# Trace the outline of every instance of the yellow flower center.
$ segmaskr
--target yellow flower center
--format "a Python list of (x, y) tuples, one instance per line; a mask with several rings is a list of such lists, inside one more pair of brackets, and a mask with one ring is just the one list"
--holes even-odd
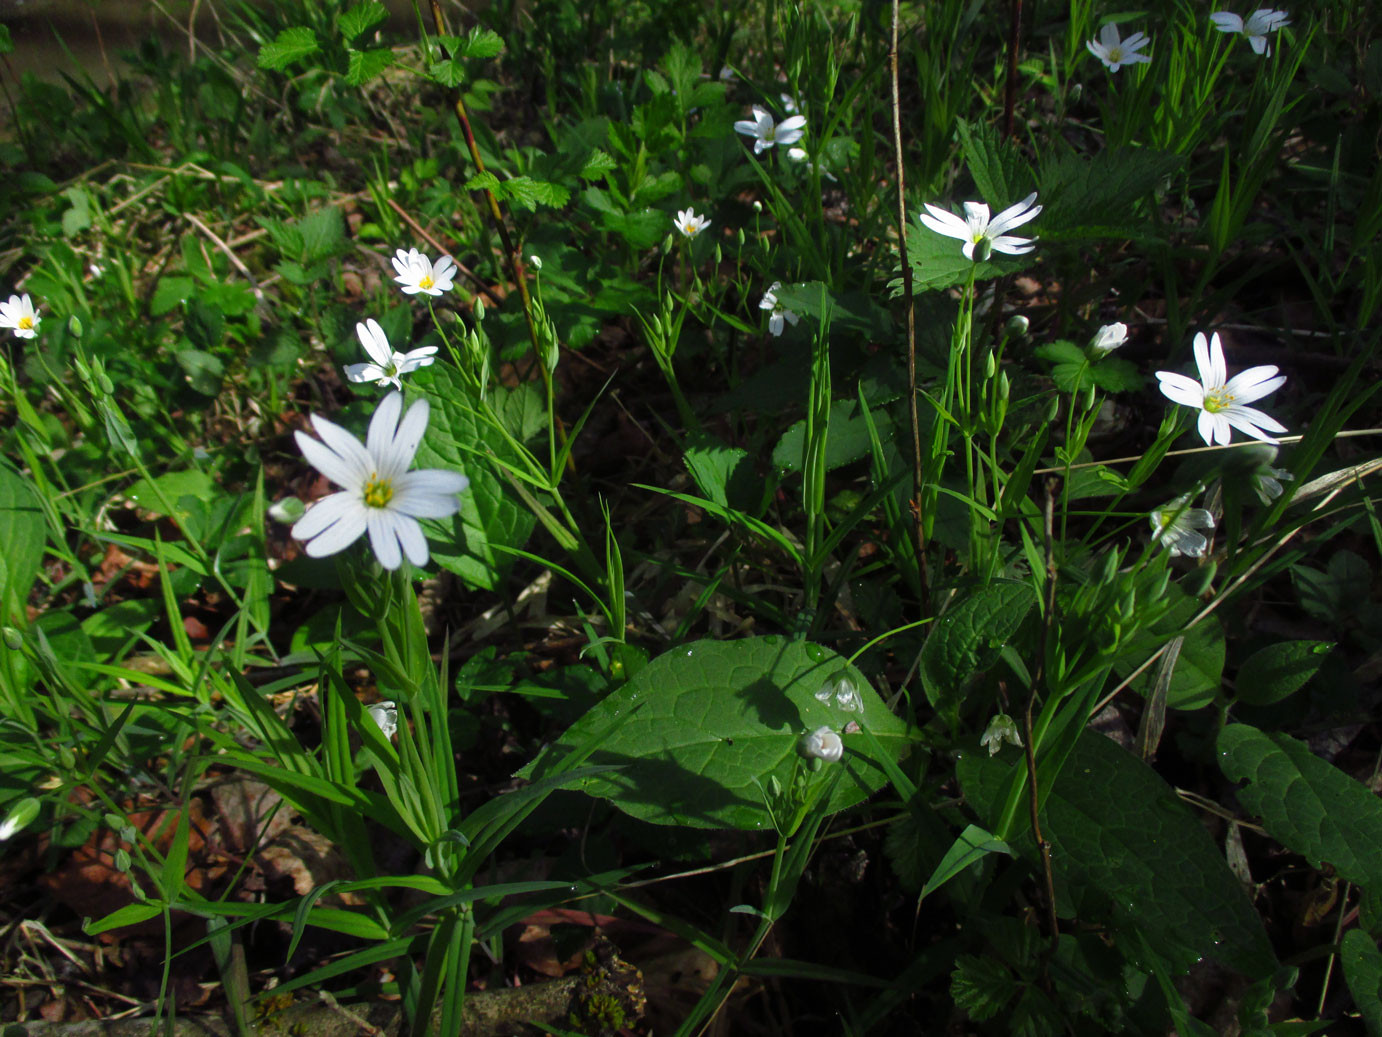
[(434, 280), (429, 274), (423, 276), (419, 281), (419, 286), (424, 289), (428, 289), (434, 286)]
[(688, 221), (683, 224), (683, 233), (687, 235), (694, 235), (696, 232), (696, 227), (695, 223), (691, 221)]
[(379, 478), (377, 474), (372, 476), (365, 486), (363, 496), (366, 505), (373, 508), (385, 508), (393, 498), (394, 492), (392, 485), (388, 480)]
[(1107, 53), (1108, 59), (1114, 63), (1121, 63), (1123, 59), (1123, 51), (1121, 46), (1114, 46), (1109, 49)]
[(1203, 410), (1213, 414), (1229, 408), (1233, 405), (1235, 397), (1223, 390), (1206, 393), (1203, 404)]
[(34, 326), (34, 318), (26, 315), (19, 318), (17, 328), (24, 330), (32, 330)]

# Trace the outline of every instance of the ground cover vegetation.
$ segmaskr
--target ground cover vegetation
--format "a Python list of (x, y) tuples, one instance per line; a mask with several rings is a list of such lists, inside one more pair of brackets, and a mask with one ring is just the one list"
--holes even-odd
[(497, 0), (480, 11), (427, 2), (393, 20), (379, 2), (217, 0), (196, 35), (149, 37), (111, 81), (6, 75), (0, 187), (0, 627), (0, 1023), (124, 1016), (170, 1033), (190, 1014), (221, 1015), (229, 1032), (313, 1032), (309, 1008), (356, 1033), (1382, 1034), (1377, 568), (1382, 532), (1372, 494), (1382, 260), (1382, 10), (1339, 0), (1282, 11), (1156, 0), (1133, 12), (1090, 3)]

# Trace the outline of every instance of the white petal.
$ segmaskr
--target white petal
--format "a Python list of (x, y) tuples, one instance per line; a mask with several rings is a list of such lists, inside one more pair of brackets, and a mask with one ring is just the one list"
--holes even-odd
[(1023, 200), (1004, 210), (995, 217), (988, 226), (989, 235), (995, 236), (1000, 235), (1011, 229), (1024, 224), (1035, 218), (1042, 210), (1042, 206), (1033, 204), (1038, 194), (1034, 192)]
[(1012, 236), (1000, 236), (990, 241), (990, 246), (993, 251), (1007, 254), (1018, 255), (1029, 253), (1034, 250), (1034, 239), (1021, 238)]
[(387, 509), (367, 508), (367, 523), (371, 545), (376, 556), (382, 566), (390, 570), (397, 570), (403, 561), (396, 529), (397, 517)]
[(1273, 441), (1267, 432), (1283, 433), (1287, 431), (1286, 427), (1265, 413), (1255, 408), (1238, 406), (1232, 406), (1219, 413), (1226, 422), (1255, 438), (1266, 441)]
[(1268, 45), (1265, 36), (1257, 35), (1245, 35), (1252, 49), (1256, 54), (1261, 55), (1268, 53)]
[(1160, 391), (1168, 398), (1178, 404), (1201, 409), (1204, 402), (1204, 389), (1200, 383), (1186, 376), (1175, 372), (1159, 371), (1155, 373), (1160, 382)]
[(349, 381), (354, 383), (386, 381), (388, 377), (384, 369), (373, 363), (359, 363), (350, 365), (345, 365), (344, 370)]
[(357, 494), (349, 491), (343, 491), (328, 495), (309, 507), (305, 514), (293, 525), (290, 532), (295, 539), (309, 540), (317, 536), (328, 528), (353, 512), (362, 511), (364, 506)]
[[(383, 474), (384, 460), (388, 455), (394, 438), (402, 405), (402, 394), (396, 391), (390, 393), (382, 399), (370, 421), (367, 434), (366, 445), (370, 458), (372, 468)], [(399, 471), (407, 468), (406, 463)]]
[(1231, 12), (1219, 11), (1210, 14), (1210, 18), (1216, 28), (1222, 32), (1237, 33), (1242, 31), (1243, 25), (1241, 17)]
[(1120, 42), (1120, 36), (1116, 24), (1112, 23), (1107, 23), (1101, 29), (1099, 35), (1100, 42), (1106, 50), (1117, 46)]
[(395, 531), (405, 553), (412, 564), (420, 568), (426, 566), (429, 556), (428, 544), (420, 526), (415, 520), (404, 515), (397, 515), (395, 519)]
[(924, 205), (926, 211), (919, 216), (920, 222), (929, 229), (945, 236), (966, 240), (971, 237), (969, 225), (965, 220), (948, 211), (928, 203)]
[[(357, 506), (343, 511), (335, 522), (306, 543), (305, 550), (310, 557), (323, 557), (339, 552), (354, 543), (365, 530), (367, 521), (366, 512), (370, 510), (360, 502), (356, 501)], [(303, 523), (311, 514), (310, 510), (308, 516), (304, 516)], [(324, 501), (315, 506), (320, 507)]]
[(346, 489), (357, 489), (367, 479), (373, 466), (370, 456), (361, 443), (346, 430), (317, 415), (311, 415), (311, 422), (321, 438), (321, 442), (301, 432), (295, 432), (295, 438), (307, 461), (334, 482)]
[(1090, 53), (1107, 65), (1107, 50), (1099, 43), (1093, 40), (1088, 40), (1085, 44)]
[(734, 123), (735, 132), (748, 136), (758, 136), (757, 124), (749, 120), (739, 120)]
[(780, 336), (784, 329), (784, 318), (782, 313), (778, 312), (774, 312), (771, 316), (769, 322), (769, 331), (772, 336)]
[(402, 474), (410, 467), (427, 427), (430, 414), (430, 405), (426, 399), (419, 399), (404, 414), (385, 456), (380, 456), (381, 474), (387, 469), (390, 479)]
[(406, 374), (430, 365), (435, 362), (435, 357), (427, 354), (415, 357), (411, 354), (407, 354), (397, 363), (398, 374)]
[(379, 324), (371, 317), (364, 323), (357, 323), (356, 328), (357, 334), (365, 350), (374, 362), (382, 367), (387, 367), (392, 357), (392, 352), (386, 336)]
[(1286, 376), (1277, 374), (1278, 368), (1270, 364), (1251, 368), (1241, 372), (1228, 382), (1224, 392), (1237, 403), (1249, 403), (1272, 393), (1286, 381)]

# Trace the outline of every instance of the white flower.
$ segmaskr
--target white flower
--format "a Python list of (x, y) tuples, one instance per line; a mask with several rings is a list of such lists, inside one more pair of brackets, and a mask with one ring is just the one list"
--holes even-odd
[(754, 150), (756, 155), (775, 144), (790, 145), (796, 143), (804, 135), (806, 120), (804, 116), (793, 115), (785, 119), (780, 123), (775, 123), (771, 115), (761, 107), (753, 106), (753, 120), (737, 120), (733, 126), (738, 133), (755, 138)]
[(844, 746), (840, 735), (827, 725), (823, 725), (803, 736), (800, 745), (802, 753), (809, 759), (817, 759), (830, 763), (837, 762), (842, 758)]
[[(965, 214), (963, 218), (931, 204), (924, 205), (926, 212), (920, 215), (921, 224), (937, 233), (964, 241), (962, 251), (966, 258), (976, 261), (986, 259), (989, 250), (1015, 255), (1026, 254), (1034, 249), (1033, 239), (1029, 239), (1007, 236), (1005, 232), (1030, 221), (1041, 212), (1042, 207), (1033, 204), (1038, 194), (1034, 192), (1018, 203), (1004, 210), (990, 220), (989, 208), (985, 203), (965, 202), (963, 206)], [(976, 249), (982, 242), (984, 246), (976, 260)]]
[(23, 296), (11, 295), (7, 302), (0, 302), (0, 328), (11, 328), (15, 336), (21, 338), (34, 338), (41, 319), (35, 312), (30, 296), (26, 292)]
[(469, 479), (458, 473), (435, 469), (408, 471), (426, 430), (430, 407), (424, 399), (415, 403), (402, 415), (402, 393), (392, 391), (381, 401), (370, 422), (365, 445), (348, 431), (317, 415), (310, 416), (321, 441), (296, 431), (295, 438), (308, 462), (343, 490), (321, 499), (291, 528), (293, 537), (306, 541), (306, 554), (320, 558), (343, 550), (368, 530), (371, 546), (382, 567), (393, 570), (401, 565), (403, 554), (419, 568), (427, 563), (430, 551), (417, 519), (449, 517), (461, 507), (455, 496), (467, 488)]
[(822, 703), (827, 705), (833, 700), (838, 708), (846, 712), (863, 712), (862, 698), (848, 671), (843, 669), (827, 678), (815, 694), (815, 698)]
[(1207, 340), (1203, 333), (1197, 333), (1193, 341), (1200, 382), (1175, 372), (1157, 371), (1161, 392), (1175, 403), (1199, 409), (1198, 430), (1206, 444), (1228, 445), (1231, 440), (1231, 428), (1236, 428), (1254, 438), (1268, 442), (1275, 442), (1267, 432), (1286, 432), (1285, 427), (1262, 411), (1242, 405), (1266, 396), (1285, 382), (1285, 376), (1278, 375), (1276, 366), (1260, 366), (1251, 368), (1227, 380), (1226, 365), (1218, 334)]
[(397, 714), (396, 703), (391, 700), (383, 700), (368, 707), (367, 712), (377, 725), (386, 740), (392, 739), (397, 729)]
[(442, 256), (435, 264), (415, 248), (406, 252), (400, 248), (391, 262), (399, 275), (393, 279), (401, 285), (401, 290), (406, 294), (416, 294), (420, 292), (436, 297), (452, 287), (456, 271), (455, 263), (450, 256)]
[(1251, 478), (1254, 491), (1260, 501), (1264, 506), (1268, 506), (1275, 500), (1281, 496), (1284, 490), (1282, 480), (1293, 481), (1294, 477), (1290, 470), (1274, 468), (1264, 464), (1254, 471)]
[(1263, 8), (1257, 10), (1244, 22), (1241, 17), (1230, 12), (1220, 11), (1211, 13), (1210, 18), (1215, 28), (1224, 33), (1240, 33), (1245, 36), (1254, 52), (1259, 55), (1270, 55), (1270, 48), (1267, 41), (1267, 34), (1288, 25), (1288, 12)]
[(768, 291), (764, 292), (760, 304), (760, 309), (772, 311), (769, 321), (769, 332), (775, 336), (780, 336), (784, 329), (784, 320), (795, 326), (799, 321), (799, 316), (792, 311), (786, 309), (777, 299), (775, 293), (781, 286), (781, 282), (774, 282)]
[(677, 212), (674, 222), (681, 234), (689, 239), (694, 238), (710, 225), (711, 220), (705, 217), (696, 215), (693, 208), (689, 208)]
[(1090, 344), (1090, 351), (1096, 357), (1102, 357), (1125, 344), (1127, 340), (1127, 327), (1125, 323), (1118, 322), (1113, 324), (1102, 326), (1098, 331)]
[(1159, 542), (1168, 548), (1172, 557), (1182, 556), (1197, 558), (1204, 556), (1209, 540), (1197, 530), (1215, 528), (1214, 516), (1208, 510), (1188, 507), (1191, 495), (1187, 494), (1153, 511), (1150, 516), (1154, 542)]
[(837, 178), (826, 170), (821, 161), (809, 162), (809, 154), (805, 149), (798, 147), (790, 147), (786, 153), (789, 160), (799, 163), (803, 162), (807, 163), (808, 168), (817, 173), (826, 180), (836, 182)]
[(779, 96), (783, 110), (789, 115), (795, 115), (799, 113), (799, 108), (795, 100), (788, 93), (780, 93)]
[(356, 323), (357, 334), (372, 362), (346, 365), (344, 369), (350, 382), (383, 382), (401, 390), (401, 376), (433, 363), (437, 350), (436, 346), (421, 347), (405, 354), (393, 351), (380, 325), (372, 318), (363, 323)]
[(1086, 48), (1102, 62), (1110, 72), (1117, 72), (1122, 65), (1151, 61), (1150, 55), (1137, 53), (1151, 41), (1146, 34), (1139, 32), (1121, 41), (1116, 24), (1110, 23), (1104, 25), (1100, 31), (1098, 41), (1092, 40), (1086, 41)]
[(979, 740), (982, 747), (987, 747), (991, 756), (997, 754), (1005, 741), (1017, 747), (1022, 747), (1023, 743), (1015, 722), (1012, 717), (1005, 713), (996, 714)]
[(27, 797), (14, 804), (0, 825), (0, 843), (7, 840), (28, 826), (38, 815), (40, 808), (39, 800), (31, 797)]

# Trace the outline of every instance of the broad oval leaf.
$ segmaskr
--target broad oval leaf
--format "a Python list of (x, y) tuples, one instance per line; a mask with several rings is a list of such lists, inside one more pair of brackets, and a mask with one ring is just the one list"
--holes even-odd
[[(797, 749), (801, 734), (826, 724), (839, 731), (859, 716), (817, 700), (814, 693), (846, 664), (837, 653), (817, 645), (770, 636), (728, 642), (700, 641), (666, 652), (585, 714), (557, 742), (520, 773), (535, 780), (552, 773), (565, 756), (594, 740), (599, 743), (586, 762), (619, 769), (582, 779), (570, 786), (612, 802), (626, 813), (654, 823), (706, 828), (766, 829), (772, 824), (763, 795), (773, 778), (790, 789), (794, 771), (805, 765)], [(864, 734), (845, 734), (845, 757), (813, 777), (824, 781), (833, 765), (845, 768), (826, 807), (832, 813), (860, 802), (887, 782)], [(883, 751), (900, 760), (911, 744), (905, 723), (892, 715), (861, 673), (849, 666), (847, 670), (864, 703), (861, 723), (869, 725)]]
[[(1197, 817), (1154, 770), (1109, 739), (1086, 729), (1080, 736), (1041, 812), (1042, 835), (1052, 843), (1051, 863), (1056, 876), (1077, 903), (1083, 890), (1095, 889), (1108, 901), (1112, 930), (1140, 933), (1173, 970), (1183, 972), (1202, 957), (1211, 957), (1252, 977), (1269, 976), (1276, 968), (1275, 958), (1261, 921), (1221, 853)], [(1014, 765), (981, 753), (968, 753), (959, 760), (959, 776), (966, 796), (988, 823), (996, 822)], [(1026, 824), (1011, 844), (1029, 854), (1035, 851)], [(1139, 941), (1134, 936), (1119, 942), (1129, 956), (1139, 957)]]
[(1282, 734), (1268, 734), (1246, 724), (1231, 724), (1220, 733), (1218, 743), (1221, 770), (1232, 780), (1249, 782), (1236, 793), (1244, 808), (1259, 817), (1270, 835), (1317, 867), (1328, 861), (1342, 878), (1371, 890), (1382, 888), (1382, 861), (1377, 852), (1382, 843), (1382, 801), (1366, 787), (1316, 755), (1305, 744)]
[(1323, 664), (1333, 646), (1332, 642), (1300, 640), (1276, 643), (1256, 652), (1245, 661), (1239, 671), (1236, 684), (1237, 696), (1240, 701), (1259, 706), (1269, 705), (1288, 697), (1305, 686)]
[(1355, 1003), (1365, 1023), (1369, 1037), (1382, 1037), (1382, 955), (1373, 939), (1362, 930), (1352, 929), (1343, 937), (1341, 955), (1346, 981)]

